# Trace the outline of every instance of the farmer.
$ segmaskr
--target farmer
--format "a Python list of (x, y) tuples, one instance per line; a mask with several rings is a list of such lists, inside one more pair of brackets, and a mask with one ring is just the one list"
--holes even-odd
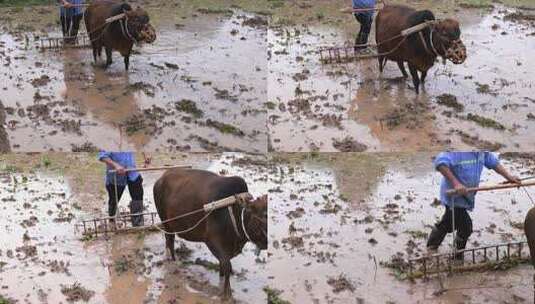
[[(453, 232), (453, 221), (451, 208), (454, 208), (454, 213), (455, 229), (457, 233), (455, 244), (457, 250), (465, 249), (468, 239), (472, 232), (472, 222), (468, 211), (474, 210), (475, 198), (476, 192), (467, 192), (467, 188), (478, 187), (483, 169), (483, 167), (494, 170), (505, 178), (510, 183), (520, 183), (519, 179), (513, 176), (501, 165), (499, 160), (493, 153), (487, 152), (442, 152), (434, 159), (434, 166), (443, 176), (440, 189), (440, 198), (441, 204), (445, 206), (445, 212), (441, 219), (432, 230), (428, 239), (427, 244), (428, 252), (432, 254), (437, 252), (438, 248), (444, 239), (447, 233)], [(448, 195), (447, 191), (452, 189), (456, 190), (456, 194)], [(463, 259), (462, 253), (455, 258)]]
[(355, 11), (354, 14), (355, 17), (360, 24), (360, 30), (358, 35), (355, 41), (355, 50), (365, 49), (368, 42), (368, 37), (370, 33), (373, 20), (374, 13), (374, 9), (376, 5), (376, 0), (352, 0), (354, 10), (363, 10), (361, 11)]
[[(120, 199), (126, 186), (127, 186), (132, 200), (130, 203), (130, 214), (143, 213), (143, 180), (141, 175), (136, 171), (125, 171), (128, 169), (136, 169), (136, 164), (134, 152), (112, 152), (100, 151), (98, 156), (99, 161), (103, 162), (107, 165), (106, 170), (106, 177), (105, 182), (109, 198), (108, 203), (109, 216), (112, 217), (116, 215), (118, 202)], [(132, 226), (142, 226), (144, 222), (143, 216), (132, 216)], [(144, 160), (146, 165), (150, 164), (150, 158), (143, 153)], [(114, 192), (117, 188), (117, 193)], [(115, 180), (117, 183), (115, 186)]]
[(80, 23), (83, 16), (84, 0), (57, 0), (61, 7), (60, 10), (60, 22), (61, 20), (62, 31), (65, 43), (72, 44), (76, 41)]

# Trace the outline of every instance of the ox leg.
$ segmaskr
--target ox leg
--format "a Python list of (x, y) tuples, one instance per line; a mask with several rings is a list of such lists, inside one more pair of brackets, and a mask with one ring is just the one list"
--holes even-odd
[(231, 300), (232, 296), (232, 292), (230, 284), (231, 267), (232, 269), (230, 258), (229, 258), (225, 256), (220, 260), (220, 264), (223, 269), (224, 275), (224, 285), (223, 289), (222, 300), (225, 301)]
[[(222, 258), (219, 252), (216, 247), (212, 244), (208, 242), (206, 242), (206, 244), (212, 254), (219, 260), (223, 259)], [(222, 277), (224, 276), (224, 270), (222, 265), (220, 262), (219, 267), (219, 276)], [(234, 274), (232, 267), (232, 264), (230, 267), (230, 273), (233, 274)]]
[(419, 90), (420, 82), (419, 78), (418, 71), (415, 66), (409, 63), (409, 68), (412, 78), (416, 93), (419, 94)]
[(408, 74), (405, 68), (404, 63), (403, 61), (398, 61), (397, 63), (399, 68), (402, 73), (404, 78), (408, 78)]
[(386, 58), (383, 57), (383, 56), (379, 56), (381, 57), (378, 57), (379, 67), (380, 73), (383, 73), (384, 67), (386, 62)]
[(129, 59), (130, 55), (129, 54), (125, 56), (124, 59), (125, 70), (128, 71), (129, 69)]
[(93, 54), (94, 62), (96, 65), (97, 61), (98, 53), (98, 49), (97, 47), (93, 47)]
[[(220, 255), (218, 250), (217, 249), (214, 245), (208, 242), (206, 242), (206, 244), (210, 251), (218, 260), (219, 262), (221, 259), (221, 255)], [(224, 274), (223, 268), (221, 262), (219, 265), (219, 276), (223, 278)]]
[(112, 49), (108, 47), (105, 48), (106, 54), (106, 61), (105, 68), (109, 67), (112, 63)]
[(166, 242), (166, 249), (170, 251), (169, 252), (170, 256), (173, 261), (176, 261), (174, 246), (175, 236), (174, 234), (165, 234)]
[(427, 71), (423, 71), (421, 72), (421, 76), (420, 80), (422, 84), (424, 84), (426, 79), (427, 73)]
[(211, 242), (206, 242), (206, 244), (210, 250), (219, 261), (220, 269), (220, 274), (223, 279), (223, 291), (221, 297), (224, 302), (228, 301), (232, 299), (232, 292), (230, 284), (230, 277), (232, 270), (231, 260), (232, 254), (229, 252), (233, 252), (216, 240)]

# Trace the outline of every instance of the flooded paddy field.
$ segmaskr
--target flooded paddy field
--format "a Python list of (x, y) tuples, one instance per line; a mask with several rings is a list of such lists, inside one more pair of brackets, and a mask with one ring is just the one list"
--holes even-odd
[[(405, 281), (392, 269), (383, 265), (395, 255), (405, 258), (421, 256), (426, 253), (426, 238), (432, 226), (443, 215), (443, 208), (436, 203), (441, 175), (432, 168), (432, 153), (402, 154), (321, 154), (282, 155), (278, 174), (271, 175), (270, 214), (269, 285), (277, 299), (297, 303), (527, 303), (533, 301), (533, 267), (526, 264), (494, 271), (471, 272), (462, 274), (445, 274), (426, 280)], [(476, 208), (471, 214), (475, 228), (467, 247), (473, 247), (525, 240), (522, 228), (525, 215), (533, 205), (523, 190), (482, 192), (477, 195)], [(520, 176), (532, 175), (535, 167), (534, 156), (502, 155), (502, 164)], [(494, 184), (502, 181), (497, 174), (485, 170), (481, 184)], [(440, 253), (451, 251), (451, 235), (448, 235), (440, 248)]]
[[(48, 153), (31, 155), (11, 154), (0, 156), (0, 223), (0, 298), (15, 300), (19, 303), (63, 303), (77, 301), (98, 303), (221, 303), (218, 296), (220, 292), (217, 260), (213, 257), (204, 244), (176, 240), (177, 262), (171, 262), (165, 254), (165, 243), (163, 235), (157, 232), (117, 235), (107, 238), (85, 239), (75, 227), (80, 220), (106, 216), (107, 208), (102, 164), (97, 162), (96, 155), (91, 153), (63, 154)], [(232, 260), (234, 272), (231, 278), (235, 303), (266, 303), (266, 295), (263, 289), (267, 284), (266, 271), (267, 255), (265, 251), (255, 258), (253, 245), (247, 243), (242, 253)], [(259, 169), (246, 165), (234, 165), (245, 156), (241, 154), (156, 154), (152, 163), (163, 165), (185, 164), (219, 173), (241, 175), (248, 183), (250, 192), (255, 196), (262, 194), (263, 188), (257, 185)], [(152, 186), (162, 172), (144, 172), (144, 205), (148, 211), (155, 211), (152, 195)], [(118, 206), (125, 209), (130, 198), (126, 192)]]
[[(438, 18), (454, 17), (460, 21), (463, 41), (469, 50), (465, 64), (459, 65), (437, 63), (432, 69), (420, 95), (416, 95), (410, 79), (404, 79), (396, 64), (392, 62), (387, 63), (384, 73), (380, 74), (377, 59), (372, 59), (344, 64), (320, 64), (319, 47), (352, 45), (358, 31), (358, 24), (352, 15), (342, 15), (337, 9), (348, 5), (334, 0), (330, 5), (315, 1), (306, 8), (296, 5), (286, 7), (293, 15), (274, 16), (268, 32), (269, 53), (268, 99), (270, 104), (269, 123), (270, 144), (274, 151), (427, 151), (454, 147), (458, 149), (480, 149), (508, 151), (529, 151), (535, 147), (530, 135), (534, 133), (533, 115), (535, 111), (533, 77), (534, 66), (529, 54), (535, 46), (534, 10), (523, 6), (514, 7), (497, 4), (473, 8), (469, 5), (460, 6), (454, 2), (433, 5), (423, 1), (409, 1), (408, 5), (422, 9), (431, 9)], [(369, 42), (375, 42), (374, 29)]]
[[(0, 131), (0, 138), (7, 137), (7, 148), (13, 151), (89, 151), (99, 149), (144, 149), (152, 151), (236, 151), (263, 152), (267, 150), (266, 106), (267, 66), (266, 44), (267, 34), (267, 17), (261, 12), (262, 4), (254, 11), (254, 1), (225, 1), (208, 7), (209, 2), (192, 0), (179, 2), (153, 1), (148, 2), (132, 1), (132, 5), (139, 5), (147, 11), (156, 30), (157, 38), (154, 43), (135, 46), (129, 72), (125, 72), (122, 58), (118, 52), (113, 53), (114, 62), (107, 70), (102, 69), (103, 61), (94, 65), (90, 48), (41, 51), (38, 47), (40, 37), (61, 37), (57, 8), (53, 6), (2, 8), (0, 12), (0, 65), (1, 96), (0, 119), (4, 130)], [(83, 20), (79, 33), (86, 34)], [(233, 3), (245, 2), (249, 5), (239, 6)]]

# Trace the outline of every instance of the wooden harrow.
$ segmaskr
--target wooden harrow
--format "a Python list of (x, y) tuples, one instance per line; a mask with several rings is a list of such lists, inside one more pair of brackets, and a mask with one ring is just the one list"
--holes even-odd
[(355, 46), (343, 46), (323, 47), (319, 48), (318, 52), (320, 56), (320, 61), (324, 64), (343, 63), (347, 63), (358, 60), (363, 59), (369, 59), (377, 57), (376, 51), (372, 49), (377, 47), (374, 45), (364, 45), (370, 49), (366, 51), (362, 49), (358, 49), (359, 45)]
[(89, 37), (85, 34), (79, 34), (73, 41), (72, 43), (67, 43), (65, 42), (67, 38), (59, 37), (46, 37), (40, 39), (38, 47), (42, 50), (56, 50), (68, 48), (90, 48), (90, 41)]
[[(106, 236), (113, 234), (143, 231), (154, 231), (158, 229), (154, 225), (159, 222), (159, 215), (155, 212), (151, 212), (135, 214), (124, 212), (112, 217), (106, 217), (84, 220), (83, 220), (75, 225), (77, 231), (82, 231), (81, 233), (83, 237), (91, 238), (95, 238), (99, 236)], [(144, 216), (144, 226), (133, 227), (131, 223), (131, 218), (134, 216)]]
[(445, 272), (456, 273), (490, 269), (495, 269), (509, 265), (513, 265), (529, 261), (530, 257), (529, 248), (526, 241), (520, 242), (513, 242), (467, 249), (454, 252), (418, 257), (420, 258), (409, 259), (405, 270), (409, 278), (418, 278), (422, 277), (426, 278), (430, 276)]

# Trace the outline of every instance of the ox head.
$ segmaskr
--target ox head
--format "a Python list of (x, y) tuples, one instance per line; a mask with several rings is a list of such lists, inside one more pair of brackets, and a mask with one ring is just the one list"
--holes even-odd
[(261, 250), (266, 250), (268, 246), (267, 227), (268, 229), (268, 213), (267, 209), (268, 205), (268, 199), (267, 195), (264, 195), (255, 199), (251, 199), (243, 206), (246, 212), (245, 225), (250, 238), (257, 247), (257, 253)]
[(442, 53), (440, 55), (449, 60), (455, 64), (463, 64), (467, 57), (467, 53), (466, 48), (462, 41), (460, 37), (461, 33), (459, 24), (456, 20), (450, 19), (445, 19), (437, 22), (434, 29), (435, 37), (438, 41), (437, 45)]
[(134, 10), (125, 11), (126, 18), (128, 22), (128, 29), (137, 42), (142, 42), (151, 43), (156, 40), (156, 35), (155, 30), (150, 23), (149, 17), (146, 11), (139, 7)]

